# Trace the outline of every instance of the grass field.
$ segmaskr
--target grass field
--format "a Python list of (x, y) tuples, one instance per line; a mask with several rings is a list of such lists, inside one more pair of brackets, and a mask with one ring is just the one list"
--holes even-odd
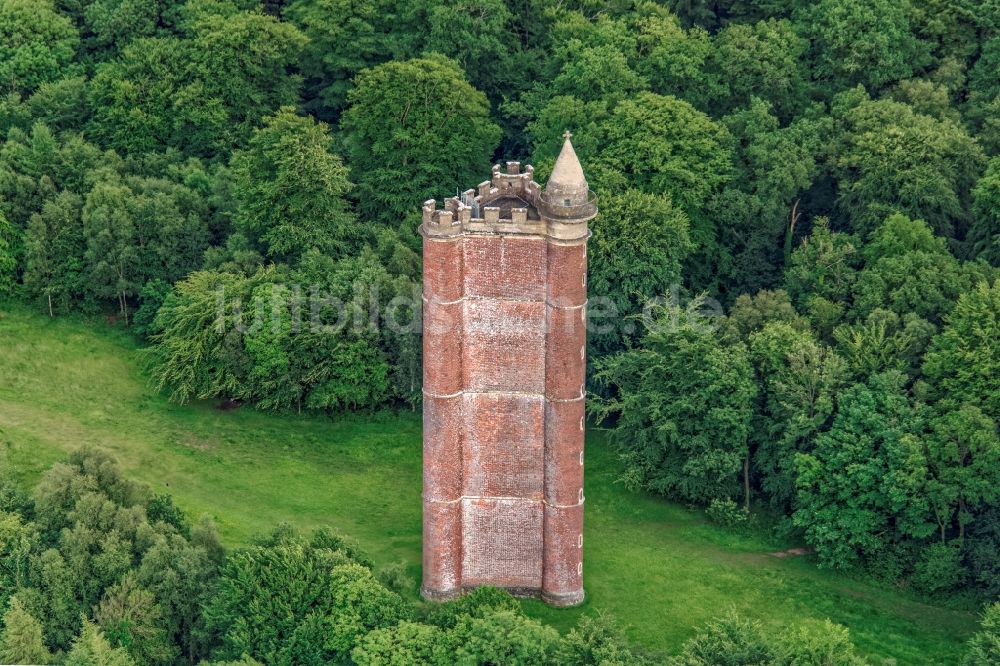
[[(11, 465), (26, 482), (33, 482), (50, 464), (77, 447), (90, 444), (112, 451), (128, 474), (174, 496), (177, 503), (192, 515), (213, 515), (229, 545), (236, 545), (283, 520), (303, 528), (327, 524), (358, 542), (379, 566), (404, 559), (416, 581), (420, 578), (420, 419), (412, 413), (355, 416), (343, 419), (265, 415), (246, 409), (223, 412), (208, 404), (174, 406), (144, 384), (131, 339), (99, 322), (53, 320), (0, 304), (0, 465)], [(777, 558), (766, 553), (784, 545), (731, 534), (706, 523), (700, 512), (623, 490), (615, 481), (618, 463), (599, 432), (588, 435), (585, 584), (589, 600), (580, 608), (557, 612), (537, 602), (524, 602), (527, 612), (565, 630), (582, 613), (606, 611), (624, 625), (633, 640), (654, 650), (674, 650), (696, 626), (731, 607), (769, 624), (792, 623), (808, 618), (828, 618), (849, 627), (861, 651), (874, 657), (894, 657), (899, 664), (954, 664), (976, 622), (972, 613), (927, 605), (904, 593), (817, 569), (807, 557)]]

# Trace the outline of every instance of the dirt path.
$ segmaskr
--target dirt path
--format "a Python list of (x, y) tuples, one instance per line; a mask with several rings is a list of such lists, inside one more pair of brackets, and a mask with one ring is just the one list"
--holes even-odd
[(781, 558), (801, 556), (810, 554), (814, 552), (813, 548), (796, 547), (781, 551), (767, 553), (770, 557)]

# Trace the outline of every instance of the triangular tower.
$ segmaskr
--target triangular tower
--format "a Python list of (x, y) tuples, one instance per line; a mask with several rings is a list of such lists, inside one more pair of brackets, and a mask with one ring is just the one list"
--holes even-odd
[(478, 585), (495, 585), (522, 595), (536, 595), (557, 606), (573, 605), (582, 602), (584, 393), (586, 330), (586, 244), (590, 234), (587, 224), (598, 212), (568, 133), (545, 190), (533, 180), (533, 168), (508, 161), (505, 172), (495, 165), (491, 180), (446, 201), (440, 211), (432, 199), (424, 204), (421, 231), (424, 238), (424, 547), (422, 595), (432, 599), (447, 599)]

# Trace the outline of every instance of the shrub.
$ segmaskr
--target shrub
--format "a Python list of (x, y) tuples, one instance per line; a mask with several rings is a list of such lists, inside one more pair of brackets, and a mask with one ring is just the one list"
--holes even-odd
[(749, 512), (732, 499), (728, 498), (723, 500), (717, 499), (712, 500), (706, 510), (707, 517), (714, 523), (730, 528), (742, 526), (746, 524), (750, 516)]
[(965, 666), (994, 666), (1000, 662), (1000, 603), (994, 603), (985, 610), (982, 621), (980, 631), (973, 636), (969, 643), (969, 651), (965, 658)]
[(915, 571), (911, 579), (915, 587), (926, 592), (933, 593), (948, 591), (957, 587), (967, 578), (967, 572), (963, 564), (961, 550), (956, 546), (949, 544), (936, 543), (925, 548), (915, 567)]

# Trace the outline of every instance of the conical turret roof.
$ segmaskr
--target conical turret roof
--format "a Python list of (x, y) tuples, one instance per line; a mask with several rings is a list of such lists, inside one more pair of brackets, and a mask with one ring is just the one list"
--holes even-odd
[(571, 133), (567, 131), (564, 136), (565, 140), (550, 177), (545, 188), (545, 192), (548, 198), (554, 200), (569, 200), (569, 205), (576, 205), (586, 202), (589, 194), (589, 186), (584, 175), (582, 167), (571, 142)]

